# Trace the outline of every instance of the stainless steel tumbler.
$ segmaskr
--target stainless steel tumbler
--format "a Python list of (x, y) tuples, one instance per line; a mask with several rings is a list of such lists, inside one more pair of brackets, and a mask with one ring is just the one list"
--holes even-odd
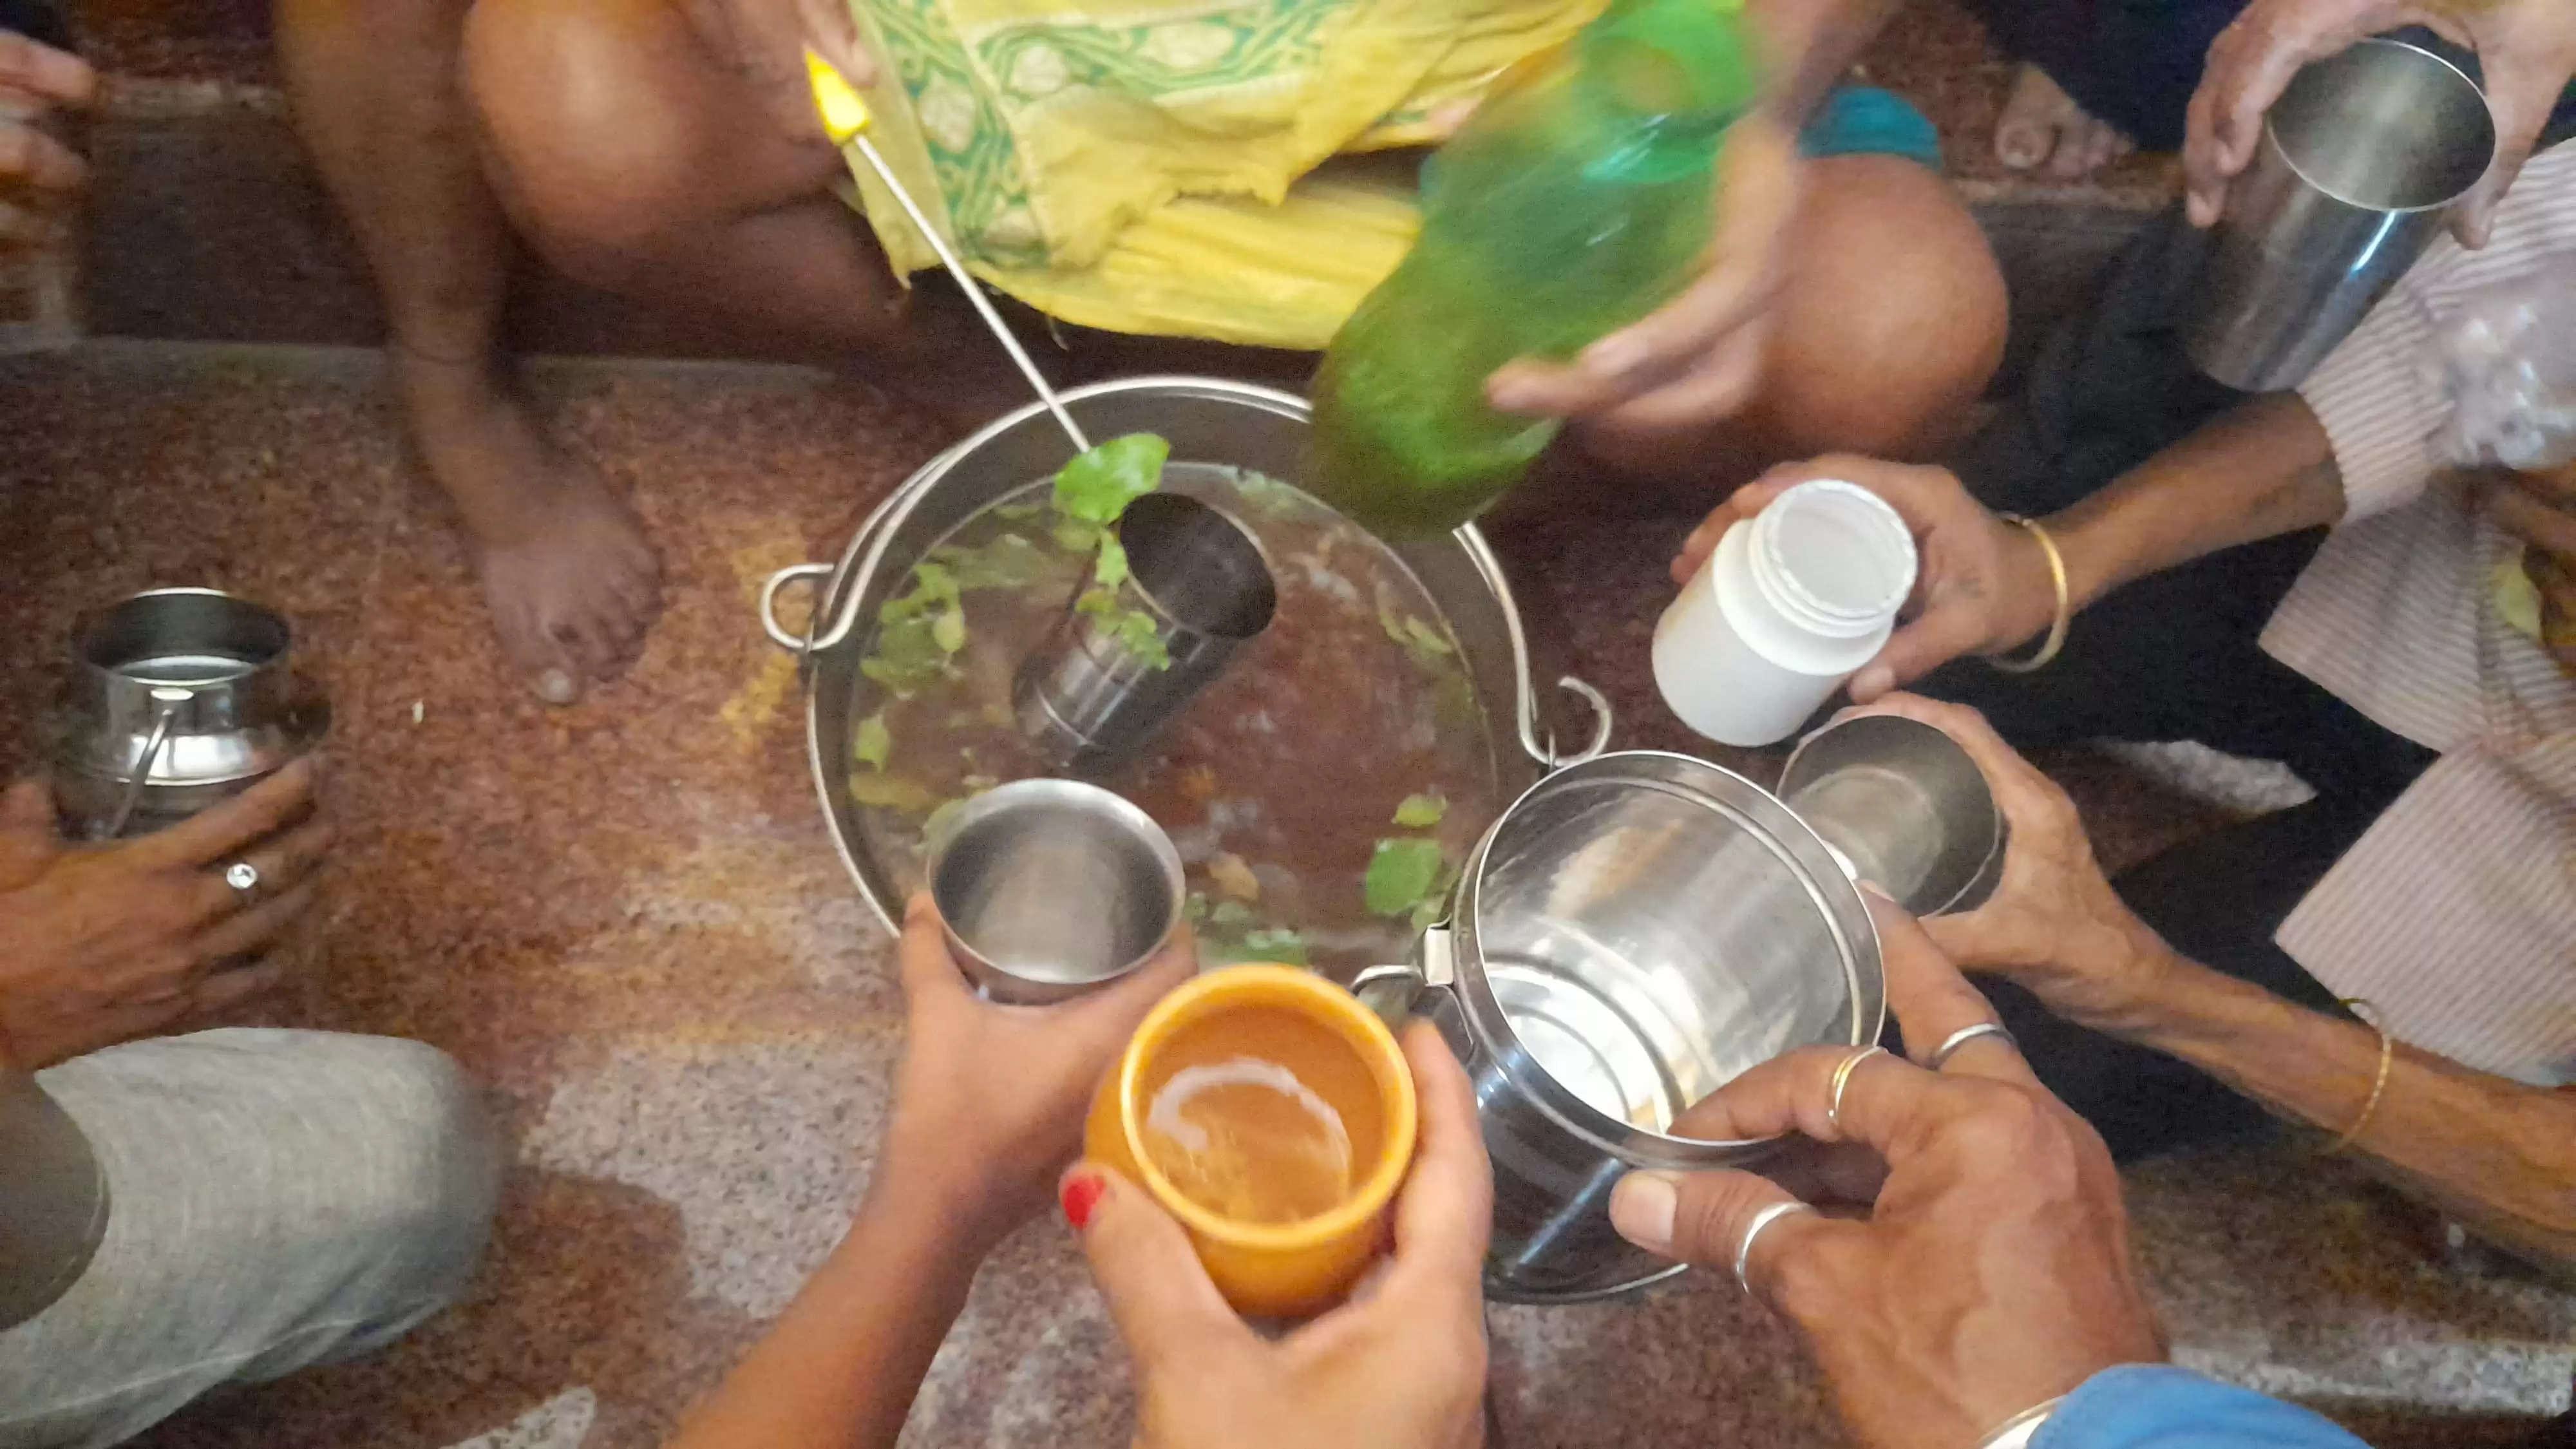
[(2405, 41), (2378, 36), (2302, 68), (2270, 111), (2256, 156), (2232, 186), (2202, 266), (2184, 329), (2185, 350), (2204, 373), (2223, 384), (2250, 392), (2294, 387), (2346, 337), (2443, 229), (2449, 207), (2484, 175), (2493, 157), (2497, 135), (2484, 95), (2471, 76), (2439, 54)]

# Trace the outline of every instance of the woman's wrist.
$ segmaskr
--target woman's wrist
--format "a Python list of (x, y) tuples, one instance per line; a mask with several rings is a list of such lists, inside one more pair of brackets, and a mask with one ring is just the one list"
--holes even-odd
[(1044, 1205), (1044, 1187), (1030, 1188), (958, 1142), (927, 1142), (898, 1129), (889, 1133), (862, 1202), (861, 1215), (913, 1230), (928, 1231), (951, 1243), (973, 1248), (980, 1257)]

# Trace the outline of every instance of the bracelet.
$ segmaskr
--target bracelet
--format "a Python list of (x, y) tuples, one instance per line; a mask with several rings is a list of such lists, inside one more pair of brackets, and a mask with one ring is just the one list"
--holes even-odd
[(2379, 1035), (2380, 1050), (2376, 1073), (2371, 1090), (2359, 1115), (2345, 1132), (2319, 1151), (2320, 1156), (2337, 1155), (2354, 1145), (2372, 1120), (2383, 1099), (2393, 1065), (2394, 1041), (2387, 1029), (2375, 1019), (2379, 1014), (2376, 1007), (2364, 999), (2346, 998), (2337, 1003), (2358, 1016), (2366, 1008), (2371, 1014), (2361, 1019)]
[(2035, 1436), (2039, 1429), (2065, 1399), (2066, 1395), (2059, 1395), (2014, 1415), (1981, 1442), (1978, 1449), (2023, 1449)]
[(2050, 628), (2036, 653), (2024, 659), (2014, 660), (1991, 655), (1985, 656), (1985, 662), (1997, 670), (2018, 674), (2036, 671), (2054, 660), (2063, 648), (2071, 622), (2069, 577), (2062, 554), (2054, 538), (2040, 522), (2022, 515), (2004, 512), (1998, 515), (2003, 521), (2025, 529), (2040, 543), (2049, 565), (2055, 600), (2054, 614)]

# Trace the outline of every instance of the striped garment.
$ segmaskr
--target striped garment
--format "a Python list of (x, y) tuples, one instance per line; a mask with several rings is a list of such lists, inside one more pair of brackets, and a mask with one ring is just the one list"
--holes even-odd
[(2446, 400), (2426, 360), (2428, 339), (2473, 291), (2522, 278), (2576, 288), (2576, 144), (2563, 144), (2532, 160), (2502, 206), (2488, 247), (2470, 252), (2444, 237), (2299, 390), (2330, 436), (2349, 504), (2347, 515), (2282, 602), (2262, 637), (2267, 651), (2391, 730), (2443, 753), (2284, 921), (2275, 940), (2337, 994), (2372, 1001), (2395, 1036), (2469, 1066), (2541, 1086), (2576, 1082), (2576, 683), (2498, 614), (2489, 578), (2515, 541), (2429, 484), (2443, 466), (2431, 440), (2446, 419)]

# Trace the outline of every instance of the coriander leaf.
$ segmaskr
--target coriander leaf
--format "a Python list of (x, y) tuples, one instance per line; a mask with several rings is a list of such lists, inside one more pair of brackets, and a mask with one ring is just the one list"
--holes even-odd
[(1434, 893), (1443, 865), (1439, 843), (1430, 839), (1407, 838), (1379, 840), (1363, 878), (1364, 905), (1374, 915), (1390, 917), (1404, 915)]
[(1119, 539), (1115, 535), (1105, 534), (1101, 538), (1093, 575), (1095, 583), (1100, 587), (1114, 590), (1130, 576), (1128, 557)]
[(1393, 816), (1393, 824), (1407, 828), (1426, 828), (1437, 825), (1444, 816), (1447, 803), (1444, 796), (1436, 790), (1408, 795), (1398, 806)]
[(1155, 489), (1170, 452), (1169, 442), (1153, 434), (1140, 433), (1114, 438), (1070, 460), (1054, 479), (1053, 502), (1057, 511), (1067, 517), (1102, 526), (1115, 520), (1131, 500)]
[(877, 770), (882, 770), (889, 756), (891, 745), (890, 733), (884, 721), (884, 710), (881, 708), (861, 721), (855, 732), (853, 753), (856, 760)]

